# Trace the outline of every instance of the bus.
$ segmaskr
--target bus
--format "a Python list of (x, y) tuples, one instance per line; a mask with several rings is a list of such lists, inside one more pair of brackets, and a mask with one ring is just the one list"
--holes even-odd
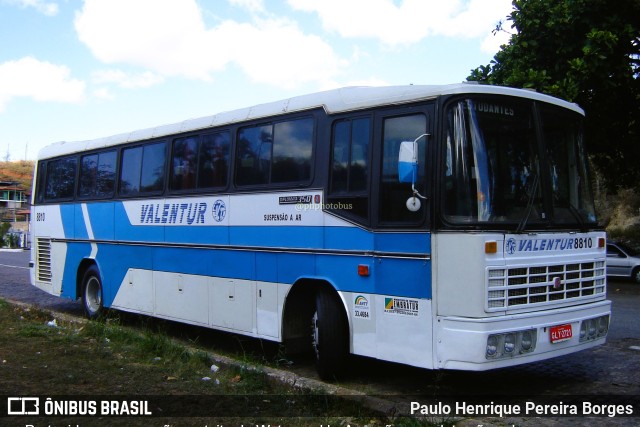
[(53, 295), (81, 301), (88, 318), (98, 318), (109, 308), (281, 342), (289, 354), (307, 353), (314, 358), (320, 378), (331, 379), (345, 375), (352, 354), (425, 368), (481, 371), (548, 359), (604, 344), (609, 326), (611, 302), (606, 299), (605, 233), (598, 227), (583, 136), (584, 111), (577, 105), (532, 91), (467, 83), (440, 86), (352, 87), (331, 90), (176, 123), (88, 141), (55, 143), (41, 150), (37, 162), (32, 202), (31, 284)]

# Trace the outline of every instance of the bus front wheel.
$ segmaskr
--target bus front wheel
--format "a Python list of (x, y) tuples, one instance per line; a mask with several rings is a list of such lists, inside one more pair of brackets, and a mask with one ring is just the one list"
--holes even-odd
[(336, 294), (323, 289), (316, 294), (315, 309), (312, 319), (312, 344), (316, 359), (316, 365), (319, 376), (324, 380), (335, 380), (344, 376), (347, 366), (349, 353), (348, 324), (344, 310)]
[(87, 269), (83, 277), (82, 296), (83, 308), (88, 319), (96, 319), (103, 315), (105, 310), (103, 303), (103, 289), (100, 274), (96, 266), (94, 265)]

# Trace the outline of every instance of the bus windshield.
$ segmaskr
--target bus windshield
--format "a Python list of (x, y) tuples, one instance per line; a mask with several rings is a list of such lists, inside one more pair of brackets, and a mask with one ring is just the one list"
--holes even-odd
[(586, 160), (583, 150), (582, 115), (551, 105), (538, 105), (536, 110), (533, 102), (503, 97), (474, 97), (458, 100), (448, 105), (445, 116), (445, 161), (443, 187), (443, 210), (446, 221), (452, 224), (512, 224), (519, 231), (532, 227), (551, 227), (594, 226), (596, 219)]

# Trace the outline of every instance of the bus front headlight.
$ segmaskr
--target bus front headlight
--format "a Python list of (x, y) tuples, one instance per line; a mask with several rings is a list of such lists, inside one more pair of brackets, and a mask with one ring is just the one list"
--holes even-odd
[(486, 359), (496, 359), (516, 356), (534, 351), (536, 345), (537, 333), (535, 329), (518, 331), (496, 334), (492, 334), (487, 338), (486, 355)]
[(516, 342), (515, 335), (513, 334), (506, 334), (504, 338), (504, 352), (507, 354), (512, 354), (514, 351), (516, 347)]
[(533, 345), (532, 335), (531, 331), (524, 331), (523, 333), (522, 331), (521, 347), (524, 353), (530, 351)]
[(498, 340), (496, 336), (494, 335), (490, 335), (487, 341), (486, 354), (488, 358), (493, 357), (497, 354), (498, 346)]
[(596, 318), (586, 319), (581, 322), (580, 326), (580, 330), (579, 341), (582, 342), (593, 340), (601, 338), (606, 337), (608, 331), (608, 327), (610, 318), (609, 315), (605, 315)]

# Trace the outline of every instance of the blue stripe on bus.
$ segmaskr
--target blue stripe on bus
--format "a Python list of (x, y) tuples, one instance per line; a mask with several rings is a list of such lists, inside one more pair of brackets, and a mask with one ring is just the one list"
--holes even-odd
[(375, 250), (383, 252), (396, 252), (422, 254), (431, 254), (431, 238), (430, 234), (426, 232), (416, 233), (402, 233), (394, 232), (392, 233), (373, 233), (375, 240)]
[(247, 246), (281, 247), (290, 248), (319, 248), (323, 247), (323, 227), (293, 226), (233, 226), (229, 228), (230, 245)]
[(68, 244), (66, 248), (66, 261), (64, 267), (61, 296), (67, 298), (75, 299), (80, 297), (80, 295), (76, 295), (76, 281), (79, 263), (80, 263), (82, 259), (89, 255), (91, 251), (91, 245), (88, 243), (75, 243), (73, 244)]
[(89, 235), (86, 227), (82, 210), (82, 206), (79, 204), (74, 206), (74, 237), (77, 239), (88, 239)]
[(63, 229), (65, 237), (75, 238), (75, 205), (60, 205), (60, 211)]
[[(193, 275), (235, 278), (246, 280), (292, 284), (302, 278), (325, 279), (332, 283), (338, 290), (356, 292), (382, 294), (420, 298), (431, 298), (431, 264), (429, 260), (417, 259), (379, 258), (363, 256), (348, 256), (324, 254), (272, 253), (233, 250), (134, 246), (123, 244), (98, 244), (97, 260), (105, 285), (104, 299), (105, 305), (110, 306), (117, 292), (117, 288), (124, 280), (128, 269), (141, 269)], [(77, 267), (81, 259), (87, 256), (92, 251), (89, 243), (68, 243), (67, 248), (67, 261), (64, 274), (65, 287), (63, 296), (75, 298), (75, 283)], [(367, 278), (358, 275), (358, 264), (368, 265), (370, 274)]]
[[(363, 255), (341, 255), (302, 253), (274, 253), (253, 251), (249, 248), (241, 250), (222, 249), (183, 248), (156, 246), (132, 245), (123, 242), (141, 242), (225, 245), (287, 249), (350, 250), (366, 252), (377, 251), (386, 253), (425, 254), (431, 253), (429, 232), (411, 233), (394, 232), (376, 233), (354, 227), (266, 226), (192, 227), (133, 226), (129, 224), (122, 203), (96, 203), (87, 205), (95, 240), (114, 240), (113, 244), (98, 243), (97, 261), (106, 286), (104, 300), (107, 307), (111, 304), (129, 268), (292, 284), (301, 278), (321, 278), (330, 281), (338, 290), (423, 298), (431, 298), (431, 262), (426, 259), (375, 258)], [(81, 259), (91, 254), (91, 244), (84, 242), (68, 243), (64, 280), (64, 296), (75, 298), (76, 269)], [(65, 236), (69, 238), (89, 239), (81, 205), (62, 205), (61, 212)], [(369, 265), (370, 277), (360, 277), (357, 270), (359, 264)]]
[(165, 242), (164, 230), (164, 226), (132, 226), (129, 222), (123, 203), (116, 203), (114, 207), (114, 220), (115, 240), (139, 241), (146, 242)]
[[(394, 252), (421, 254), (431, 253), (430, 242), (430, 234), (425, 231), (417, 233), (390, 232), (374, 233), (357, 227), (279, 226), (213, 226), (209, 227), (187, 226), (134, 226), (129, 223), (123, 204), (119, 203), (94, 203), (87, 206), (95, 239), (102, 240), (133, 241), (159, 243), (163, 242), (266, 247), (347, 250)], [(75, 224), (75, 233), (71, 225), (65, 227), (65, 237), (88, 238), (80, 205), (75, 210), (69, 206), (63, 206), (67, 209), (62, 214), (64, 223)]]
[(92, 204), (87, 204), (87, 208), (89, 215), (91, 224), (95, 239), (104, 240), (112, 240), (115, 238), (114, 225), (114, 203), (94, 203)]

